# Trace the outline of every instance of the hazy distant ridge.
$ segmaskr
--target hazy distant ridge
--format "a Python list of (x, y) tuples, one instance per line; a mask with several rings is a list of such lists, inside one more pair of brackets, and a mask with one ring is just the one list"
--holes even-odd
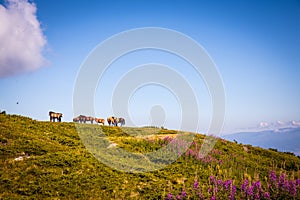
[(237, 142), (245, 144), (250, 144), (254, 146), (259, 146), (265, 148), (274, 148), (279, 150), (280, 151), (286, 151), (295, 153), (296, 155), (300, 155), (300, 128), (298, 127), (296, 128), (284, 128), (272, 130), (267, 130), (254, 132), (248, 131), (250, 132), (241, 132), (223, 136), (223, 138), (232, 141), (236, 140)]

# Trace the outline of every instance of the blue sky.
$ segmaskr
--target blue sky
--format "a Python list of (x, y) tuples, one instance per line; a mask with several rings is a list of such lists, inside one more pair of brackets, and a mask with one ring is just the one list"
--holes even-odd
[[(243, 128), (254, 127), (261, 121), (266, 122), (300, 120), (299, 104), (300, 100), (299, 86), (300, 64), (300, 1), (267, 1), (263, 0), (251, 1), (102, 1), (72, 1), (50, 0), (36, 0), (37, 16), (47, 43), (43, 48), (43, 55), (47, 61), (37, 70), (9, 75), (0, 78), (0, 109), (12, 113), (28, 116), (40, 120), (48, 120), (48, 110), (61, 111), (64, 115), (63, 121), (71, 121), (73, 117), (72, 99), (75, 81), (81, 65), (90, 52), (101, 42), (115, 34), (131, 29), (146, 27), (161, 27), (175, 30), (187, 35), (203, 46), (214, 61), (222, 77), (226, 93), (226, 115), (224, 132), (231, 132)], [(211, 118), (211, 105), (208, 92), (203, 81), (194, 72), (188, 64), (172, 55), (157, 51), (142, 51), (122, 58), (112, 66), (112, 72), (106, 74), (103, 80), (116, 81), (130, 69), (144, 63), (153, 62), (162, 63), (173, 67), (188, 80), (195, 92), (199, 102), (199, 110), (205, 129)], [(153, 85), (148, 86), (137, 92), (131, 99), (129, 109), (137, 125), (146, 125), (150, 115), (151, 106), (160, 104), (165, 108), (166, 122), (166, 128), (178, 128), (180, 114), (176, 100), (170, 92), (163, 88)], [(109, 97), (113, 91), (113, 85), (99, 85), (95, 97), (95, 107), (97, 116), (105, 118), (113, 114), (109, 104)]]

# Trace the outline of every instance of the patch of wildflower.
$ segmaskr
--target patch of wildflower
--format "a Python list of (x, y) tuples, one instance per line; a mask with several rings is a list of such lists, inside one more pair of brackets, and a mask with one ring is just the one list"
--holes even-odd
[[(189, 195), (184, 191), (180, 194), (176, 196), (178, 200), (179, 199), (186, 199), (190, 198), (195, 199), (208, 199), (212, 200), (221, 199), (236, 200), (234, 199), (257, 200), (294, 199), (300, 199), (300, 179), (289, 180), (285, 173), (281, 173), (278, 178), (273, 170), (269, 173), (269, 177), (267, 181), (267, 187), (263, 187), (261, 181), (259, 180), (251, 182), (247, 179), (242, 182), (239, 188), (239, 192), (237, 192), (237, 187), (232, 179), (224, 180), (218, 179), (214, 176), (209, 176), (209, 183), (207, 187), (201, 188), (198, 180), (195, 180), (193, 184), (192, 191), (193, 191), (191, 195)], [(167, 200), (170, 196), (168, 194)]]

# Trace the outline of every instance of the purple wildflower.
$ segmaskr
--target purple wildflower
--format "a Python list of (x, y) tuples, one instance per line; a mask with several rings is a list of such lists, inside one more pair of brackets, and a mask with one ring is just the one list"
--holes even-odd
[(194, 185), (194, 189), (198, 189), (199, 185), (199, 184), (197, 180), (195, 180), (193, 187)]
[(200, 191), (198, 194), (199, 199), (203, 199), (203, 195)]
[(258, 192), (262, 192), (263, 190), (261, 186), (261, 182), (260, 181), (256, 181), (258, 182), (254, 182), (256, 183), (254, 184), (257, 191)]
[(253, 195), (253, 186), (251, 186), (249, 187), (248, 188), (246, 192), (246, 195), (249, 197)]
[(214, 176), (210, 176), (210, 180), (215, 186), (216, 184), (216, 178)]
[(256, 183), (254, 184), (256, 188), (261, 188), (261, 182), (260, 181), (256, 181), (258, 182), (254, 182)]
[(289, 191), (290, 185), (288, 180), (287, 179), (284, 183), (283, 188), (285, 191)]
[(270, 200), (270, 196), (269, 192), (265, 192), (264, 194), (264, 198), (268, 200)]
[(232, 184), (232, 180), (227, 180), (224, 182), (224, 186), (227, 191)]
[(296, 185), (299, 186), (300, 186), (300, 179), (296, 179)]
[(231, 193), (234, 194), (236, 193), (236, 186), (234, 185), (233, 184)]
[(218, 187), (219, 186), (223, 184), (223, 181), (219, 179), (217, 182)]
[(247, 192), (246, 191), (249, 185), (249, 181), (246, 179), (245, 179), (243, 184), (241, 185), (241, 189), (243, 192)]
[(269, 175), (269, 178), (272, 183), (275, 183), (277, 181), (277, 177), (274, 171), (271, 171)]
[(278, 183), (278, 187), (280, 188), (284, 188), (286, 180), (286, 174), (284, 173), (282, 173), (279, 178)]
[(236, 191), (236, 187), (237, 186), (233, 185), (230, 192), (228, 199), (233, 200), (235, 199)]
[(292, 180), (290, 180), (289, 183), (289, 193), (294, 197), (296, 197), (297, 193), (297, 188), (296, 183)]
[(186, 151), (186, 156), (193, 156), (195, 154), (193, 150), (192, 149), (188, 149), (188, 151)]
[(167, 136), (162, 140), (169, 141), (173, 139), (168, 136)]
[(264, 192), (263, 191), (261, 187), (261, 182), (260, 181), (256, 181), (258, 182), (254, 182), (252, 185), (254, 194), (254, 199), (258, 199), (259, 200), (260, 198), (260, 193)]
[(216, 200), (216, 196), (213, 195), (211, 198), (211, 200)]
[(172, 200), (173, 198), (173, 196), (170, 192), (167, 196), (167, 198), (168, 200)]
[(214, 187), (213, 190), (214, 195), (215, 194), (218, 193), (218, 187)]
[(187, 195), (187, 193), (183, 190), (181, 195), (184, 197), (188, 196)]
[(216, 154), (221, 155), (223, 154), (223, 152), (217, 149), (213, 149), (211, 152), (212, 154)]
[(259, 193), (257, 193), (254, 195), (254, 199), (256, 200), (260, 200), (260, 196)]
[(180, 195), (176, 195), (176, 199), (180, 200), (181, 198), (181, 196)]

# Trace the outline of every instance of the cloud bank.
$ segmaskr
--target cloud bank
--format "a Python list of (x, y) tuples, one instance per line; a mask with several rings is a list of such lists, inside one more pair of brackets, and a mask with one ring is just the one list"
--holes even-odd
[(23, 72), (36, 70), (45, 64), (45, 59), (42, 54), (43, 49), (47, 43), (46, 38), (43, 34), (41, 27), (36, 15), (37, 8), (34, 3), (30, 3), (26, 0), (7, 0), (5, 5), (0, 5), (0, 77), (8, 76)]
[(297, 121), (294, 120), (290, 121), (279, 121), (272, 123), (264, 122), (260, 122), (258, 125), (258, 129), (259, 131), (266, 130), (275, 130), (275, 132), (282, 131), (284, 129), (288, 129), (299, 128), (300, 126), (300, 121)]
[(259, 132), (264, 131), (283, 132), (287, 132), (293, 129), (299, 129), (300, 127), (300, 121), (292, 120), (290, 121), (285, 121), (267, 122), (263, 121), (263, 122), (258, 123), (256, 127), (250, 127), (237, 129), (231, 133), (246, 132)]

